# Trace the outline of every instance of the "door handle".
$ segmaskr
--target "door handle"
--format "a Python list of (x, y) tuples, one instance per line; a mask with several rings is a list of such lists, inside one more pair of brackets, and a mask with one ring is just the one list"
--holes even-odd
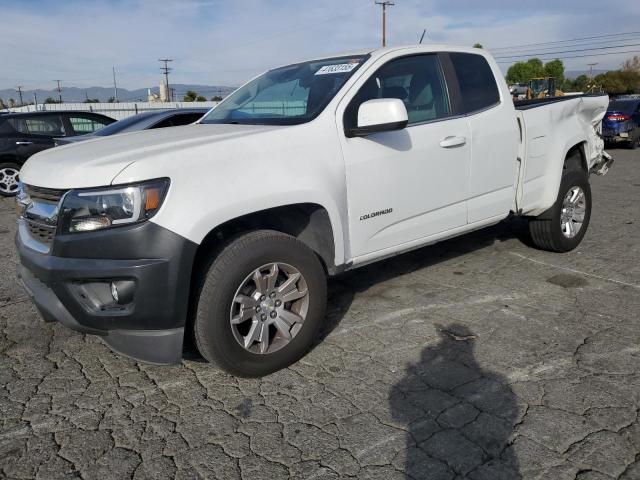
[(22, 145), (24, 146), (28, 145), (32, 145), (34, 143), (31, 141), (16, 141), (15, 144), (19, 146)]
[(447, 136), (441, 141), (440, 141), (439, 145), (444, 148), (449, 148), (461, 146), (466, 144), (466, 138), (462, 136)]

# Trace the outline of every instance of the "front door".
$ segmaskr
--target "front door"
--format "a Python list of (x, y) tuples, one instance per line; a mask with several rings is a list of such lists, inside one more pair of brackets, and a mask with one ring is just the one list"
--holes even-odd
[(357, 261), (357, 257), (389, 249), (393, 250), (404, 244), (429, 237), (467, 224), (467, 201), (471, 153), (470, 129), (466, 118), (453, 118), (441, 65), (436, 54), (421, 54), (393, 59), (381, 66), (362, 86), (346, 108), (343, 121), (346, 126), (354, 126), (357, 119), (357, 109), (362, 102), (375, 98), (399, 98), (405, 103), (410, 121), (404, 130), (379, 133), (357, 138), (343, 138), (343, 151), (345, 160), (349, 217), (351, 257)]
[(38, 115), (10, 118), (9, 122), (17, 133), (15, 141), (16, 151), (22, 162), (26, 161), (29, 157), (36, 153), (54, 146), (54, 137), (60, 137), (65, 135), (65, 131), (62, 120), (60, 115), (56, 114)]

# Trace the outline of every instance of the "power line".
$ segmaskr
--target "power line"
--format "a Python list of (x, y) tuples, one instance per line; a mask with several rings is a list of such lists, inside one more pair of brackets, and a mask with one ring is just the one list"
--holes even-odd
[(612, 46), (608, 46), (596, 48), (592, 48), (578, 49), (559, 51), (553, 52), (542, 52), (535, 54), (510, 55), (504, 56), (496, 56), (495, 59), (519, 58), (526, 57), (532, 57), (552, 55), (566, 53), (582, 52), (586, 51), (599, 50), (619, 48), (628, 47), (640, 46), (640, 42), (636, 44), (629, 44)]
[[(583, 58), (599, 56), (604, 56), (622, 54), (635, 54), (640, 53), (640, 51), (636, 50), (632, 50), (630, 51), (626, 51), (610, 52), (590, 54), (584, 55), (562, 56), (556, 58), (560, 59)], [(496, 62), (502, 64), (514, 63), (517, 61), (511, 60), (504, 60)]]
[(524, 44), (501, 47), (487, 48), (492, 51), (499, 50), (516, 49), (520, 47), (538, 46), (572, 42), (583, 40), (589, 40), (602, 38), (615, 37), (630, 35), (635, 35), (640, 34), (640, 31), (633, 32), (624, 32), (615, 34), (599, 35), (598, 36), (582, 37), (570, 39), (556, 41), (537, 43)]
[(615, 39), (605, 40), (598, 42), (581, 43), (565, 45), (558, 45), (554, 46), (542, 47), (534, 49), (529, 48), (518, 51), (510, 51), (494, 52), (495, 54), (500, 55), (513, 54), (514, 55), (524, 55), (532, 51), (547, 50), (551, 50), (559, 48), (563, 48), (576, 47), (585, 48), (595, 46), (609, 46), (609, 44), (613, 42), (628, 41), (640, 41), (640, 36), (636, 36), (623, 39)]
[(375, 0), (375, 4), (382, 6), (382, 47), (386, 47), (386, 7), (396, 5), (391, 1), (387, 0), (381, 1)]

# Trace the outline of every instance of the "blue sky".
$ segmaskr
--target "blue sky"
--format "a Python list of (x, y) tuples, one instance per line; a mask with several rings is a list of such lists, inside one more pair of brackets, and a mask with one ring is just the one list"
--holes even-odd
[[(225, 0), (0, 0), (2, 24), (0, 31), (0, 88), (10, 88), (19, 83), (26, 88), (52, 88), (54, 79), (62, 79), (65, 86), (110, 86), (111, 67), (115, 65), (119, 86), (127, 88), (153, 87), (160, 81), (159, 58), (173, 58), (171, 83), (237, 85), (266, 68), (307, 58), (354, 50), (374, 48), (380, 44), (380, 10), (372, 0)], [(427, 29), (426, 41), (466, 45), (479, 42), (498, 53), (502, 47), (640, 30), (640, 2), (633, 0), (564, 0), (527, 2), (487, 0), (395, 0), (396, 5), (389, 8), (388, 43), (394, 45), (416, 43), (423, 29)], [(598, 68), (616, 68), (631, 54), (568, 59), (564, 62), (570, 70), (585, 70), (588, 62), (599, 62)], [(609, 45), (640, 43), (639, 34), (636, 41), (609, 41)], [(640, 53), (640, 46), (626, 48)]]

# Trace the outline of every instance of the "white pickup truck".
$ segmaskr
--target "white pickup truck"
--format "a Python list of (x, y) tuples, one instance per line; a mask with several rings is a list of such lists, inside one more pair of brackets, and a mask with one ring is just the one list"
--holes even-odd
[(493, 224), (515, 214), (529, 218), (532, 240), (541, 248), (564, 253), (578, 246), (587, 229), (591, 208), (590, 173), (604, 174), (611, 163), (598, 132), (608, 101), (607, 96), (564, 97), (548, 101), (534, 100), (515, 107), (497, 63), (483, 49), (420, 45), (376, 50), (303, 62), (271, 70), (246, 83), (194, 125), (107, 137), (49, 150), (31, 157), (22, 170), (17, 242), (20, 258), (19, 277), (46, 321), (56, 321), (82, 332), (100, 335), (115, 350), (142, 361), (164, 364), (180, 361), (185, 335), (192, 335), (202, 356), (236, 375), (262, 376), (297, 361), (308, 350), (325, 315), (327, 276)]

